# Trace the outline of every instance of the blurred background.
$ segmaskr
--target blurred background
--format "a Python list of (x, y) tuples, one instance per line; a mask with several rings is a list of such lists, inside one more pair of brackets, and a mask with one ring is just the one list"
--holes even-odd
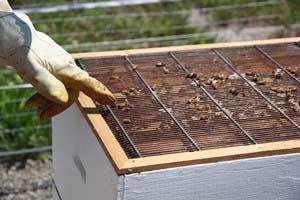
[[(106, 0), (102, 1), (82, 0), (10, 0), (11, 4), (16, 11), (27, 13), (30, 17), (37, 30), (47, 33), (58, 43), (71, 53), (153, 47), (179, 45), (212, 43), (300, 36), (300, 0), (294, 0), (148, 0)], [(31, 86), (23, 82), (12, 69), (5, 67), (0, 67), (0, 199), (51, 199), (51, 189), (52, 185), (51, 172), (51, 121), (45, 122), (40, 122), (34, 112), (29, 112), (24, 109), (25, 100), (34, 92)]]

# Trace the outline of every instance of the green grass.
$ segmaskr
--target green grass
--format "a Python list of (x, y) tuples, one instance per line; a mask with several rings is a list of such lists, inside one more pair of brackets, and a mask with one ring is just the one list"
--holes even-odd
[(90, 0), (51, 0), (46, 2), (43, 0), (9, 0), (10, 4), (16, 7), (21, 6), (26, 6), (37, 5), (54, 4), (68, 3), (75, 2), (81, 2), (79, 3), (86, 2), (90, 2)]
[(289, 17), (290, 21), (290, 23), (300, 23), (300, 4), (299, 0), (288, 0), (289, 8), (290, 8), (290, 12), (291, 12)]
[(8, 151), (17, 149), (37, 147), (51, 144), (51, 135), (49, 131), (49, 122), (40, 122), (38, 118), (34, 112), (30, 112), (24, 109), (24, 105), (27, 98), (33, 94), (34, 90), (30, 88), (28, 89), (16, 89), (4, 90), (0, 91), (0, 122), (0, 151)]
[[(39, 13), (29, 15), (35, 23), (36, 28), (51, 35), (55, 41), (62, 45), (81, 43), (90, 43), (106, 41), (112, 41), (128, 39), (154, 37), (162, 37), (171, 35), (175, 35), (199, 33), (207, 31), (188, 26), (190, 14), (189, 12), (168, 14), (173, 11), (187, 10), (194, 7), (209, 7), (238, 4), (252, 2), (262, 2), (255, 0), (206, 0), (202, 1), (190, 0), (174, 3), (163, 3), (150, 5), (105, 9), (79, 10), (74, 11), (44, 14)], [(21, 90), (14, 90), (0, 91), (0, 151), (8, 151), (18, 149), (37, 147), (51, 144), (51, 130), (48, 126), (49, 122), (40, 122), (34, 113), (30, 113), (24, 109), (25, 100), (33, 93), (33, 89), (25, 89)], [(300, 22), (300, 11), (299, 0), (288, 0), (290, 15), (286, 6), (266, 6), (258, 8), (239, 9), (219, 12), (213, 12), (210, 17), (212, 21), (236, 19), (257, 16), (286, 13), (286, 17), (272, 22), (275, 24)], [(190, 39), (173, 41), (165, 41), (150, 43), (143, 43), (138, 45), (128, 44), (117, 47), (120, 49), (159, 46), (212, 43), (216, 39), (212, 37), (199, 37), (201, 36)], [(10, 85), (24, 83), (12, 69), (0, 69), (0, 85)], [(21, 6), (31, 4), (42, 4), (46, 1), (38, 0), (11, 0), (12, 5)], [(123, 17), (124, 13), (146, 13), (166, 12), (166, 14), (159, 16), (147, 16), (141, 15), (134, 17)], [(50, 0), (46, 3), (69, 2), (73, 1), (59, 0)], [(99, 16), (96, 18), (87, 18), (75, 21), (72, 17), (84, 17), (88, 17)], [(100, 50), (113, 49), (116, 47), (106, 46)], [(89, 51), (89, 49), (83, 50), (79, 48), (72, 51)], [(77, 0), (77, 2), (85, 2), (90, 0)], [(64, 21), (58, 21), (61, 17)], [(107, 17), (98, 18), (103, 15)], [(83, 35), (82, 32), (89, 32)]]
[(18, 76), (16, 74), (15, 70), (10, 69), (6, 68), (0, 68), (0, 86), (5, 85), (12, 85), (19, 84), (23, 83), (23, 80)]

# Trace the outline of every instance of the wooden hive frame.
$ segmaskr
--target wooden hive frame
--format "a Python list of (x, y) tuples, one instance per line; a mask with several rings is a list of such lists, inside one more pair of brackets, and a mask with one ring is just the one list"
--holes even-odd
[[(208, 163), (248, 158), (294, 153), (300, 153), (300, 140), (293, 140), (260, 144), (224, 148), (201, 151), (178, 153), (173, 154), (129, 159), (103, 118), (100, 114), (93, 101), (81, 92), (77, 103), (82, 113), (88, 122), (95, 135), (110, 159), (118, 174), (122, 174), (147, 171), (175, 167), (197, 164)], [(180, 46), (159, 48), (141, 49), (118, 51), (103, 52), (87, 53), (73, 54), (74, 59), (85, 58), (90, 58), (112, 56), (121, 56), (145, 53), (154, 53), (174, 51), (196, 50), (203, 49), (223, 48), (259, 45), (266, 45), (299, 42), (300, 38), (286, 38), (282, 39), (278, 39), (255, 41), (213, 44)]]

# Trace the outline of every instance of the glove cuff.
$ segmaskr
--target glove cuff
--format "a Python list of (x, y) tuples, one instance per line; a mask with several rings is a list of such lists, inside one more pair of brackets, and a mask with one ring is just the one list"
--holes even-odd
[(7, 58), (12, 54), (19, 48), (23, 46), (30, 47), (32, 43), (32, 36), (34, 33), (31, 27), (13, 13), (12, 13), (0, 18), (0, 24), (0, 54), (3, 59)]
[(15, 14), (12, 12), (0, 11), (0, 18), (10, 15)]

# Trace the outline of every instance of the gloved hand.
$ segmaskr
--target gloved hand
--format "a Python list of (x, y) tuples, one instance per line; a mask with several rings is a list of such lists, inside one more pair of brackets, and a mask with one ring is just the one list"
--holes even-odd
[(31, 83), (38, 92), (27, 101), (26, 106), (31, 109), (36, 107), (39, 115), (42, 120), (47, 119), (63, 111), (71, 105), (78, 97), (79, 91), (83, 91), (88, 96), (102, 104), (114, 104), (115, 98), (113, 95), (102, 83), (88, 75), (88, 73), (80, 69), (75, 63), (72, 57), (61, 47), (54, 42), (50, 37), (43, 33), (36, 31), (28, 16), (21, 14), (9, 13), (3, 17), (3, 12), (0, 16), (0, 65), (9, 65), (15, 68), (18, 74), (25, 80)]

